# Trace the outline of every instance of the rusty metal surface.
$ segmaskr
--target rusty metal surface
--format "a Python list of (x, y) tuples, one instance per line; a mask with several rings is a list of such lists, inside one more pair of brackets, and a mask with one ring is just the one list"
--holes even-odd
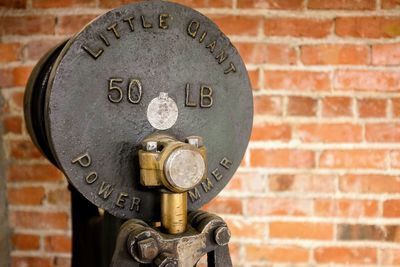
[(201, 211), (191, 212), (189, 216), (190, 223), (186, 232), (178, 235), (170, 235), (161, 233), (157, 228), (153, 228), (149, 226), (144, 222), (140, 220), (134, 219), (127, 221), (121, 228), (117, 239), (116, 246), (111, 265), (112, 267), (139, 266), (153, 266), (184, 267), (195, 266), (202, 256), (207, 255), (209, 266), (222, 267), (231, 267), (232, 263), (230, 258), (228, 244), (230, 237), (230, 232), (225, 222), (219, 217), (213, 214)]
[[(44, 110), (44, 121), (48, 146), (52, 150), (45, 154), (62, 169), (72, 185), (94, 204), (121, 218), (138, 218), (148, 221), (159, 220), (160, 203), (157, 192), (144, 188), (140, 185), (137, 152), (141, 142), (145, 137), (161, 130), (183, 141), (186, 136), (196, 135), (201, 136), (208, 151), (208, 179), (189, 192), (188, 210), (196, 210), (214, 197), (224, 188), (240, 164), (248, 143), (251, 131), (253, 111), (252, 94), (246, 69), (238, 53), (227, 38), (212, 21), (194, 10), (177, 4), (158, 1), (147, 1), (118, 8), (98, 17), (67, 43), (55, 62), (48, 81)], [(156, 102), (158, 111), (167, 110), (168, 116), (159, 116), (147, 108), (152, 101)], [(168, 102), (157, 101), (160, 96), (168, 96)]]

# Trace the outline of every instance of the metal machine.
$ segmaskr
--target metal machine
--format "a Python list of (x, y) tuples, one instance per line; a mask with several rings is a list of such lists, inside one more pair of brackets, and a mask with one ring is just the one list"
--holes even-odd
[(195, 266), (201, 257), (207, 253), (209, 266), (231, 266), (228, 245), (231, 233), (221, 217), (197, 210), (212, 199), (226, 186), (242, 160), (250, 137), (253, 113), (252, 92), (246, 68), (238, 53), (229, 40), (211, 20), (194, 10), (178, 4), (160, 1), (148, 1), (120, 7), (98, 17), (70, 39), (60, 44), (42, 58), (31, 75), (25, 94), (25, 115), (28, 131), (33, 141), (43, 154), (64, 173), (69, 182), (72, 196), (73, 244), (73, 266)]

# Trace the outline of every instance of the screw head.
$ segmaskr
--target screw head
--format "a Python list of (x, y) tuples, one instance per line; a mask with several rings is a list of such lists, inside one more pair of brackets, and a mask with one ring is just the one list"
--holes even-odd
[(144, 147), (146, 151), (151, 152), (156, 152), (157, 150), (157, 141), (148, 141), (146, 142), (145, 143), (145, 147)]
[(198, 148), (202, 147), (204, 145), (203, 142), (203, 141), (202, 137), (198, 136), (190, 136), (186, 138), (186, 142), (189, 144), (194, 146)]
[(154, 238), (146, 238), (148, 239), (141, 240), (137, 242), (137, 253), (139, 258), (144, 261), (153, 261), (154, 257), (155, 259), (159, 252), (158, 244)]
[(214, 237), (215, 241), (219, 246), (223, 246), (228, 244), (230, 239), (231, 235), (230, 231), (227, 226), (219, 226), (214, 232)]
[(154, 261), (154, 264), (158, 267), (176, 267), (178, 266), (178, 262), (171, 254), (167, 253), (163, 253), (157, 257)]

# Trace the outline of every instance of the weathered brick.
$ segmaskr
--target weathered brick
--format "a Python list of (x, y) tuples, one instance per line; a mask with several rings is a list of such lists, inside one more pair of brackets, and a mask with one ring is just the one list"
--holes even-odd
[(286, 168), (311, 168), (315, 166), (314, 152), (307, 150), (301, 150), (279, 149), (252, 149), (250, 153), (251, 161), (251, 166), (256, 167)]
[(265, 35), (270, 36), (286, 36), (301, 37), (318, 38), (322, 38), (326, 37), (330, 34), (333, 27), (333, 21), (325, 19), (291, 18), (266, 18), (264, 25), (264, 31)]
[(68, 229), (68, 214), (64, 212), (53, 212), (21, 211), (11, 211), (9, 214), (10, 218), (10, 222), (13, 227), (23, 228), (30, 229)]
[(335, 192), (335, 177), (331, 175), (323, 175), (301, 174), (291, 175), (279, 174), (274, 175), (270, 175), (268, 180), (269, 184), (269, 190), (276, 192)]
[(301, 124), (294, 127), (296, 135), (303, 142), (323, 142), (330, 143), (353, 142), (362, 142), (362, 129), (361, 125), (357, 125), (348, 123), (337, 123), (333, 124), (321, 123), (314, 124)]
[(57, 34), (64, 35), (71, 35), (76, 33), (82, 29), (82, 28), (96, 17), (96, 15), (66, 15), (58, 18), (57, 23)]
[(283, 141), (289, 141), (291, 138), (291, 129), (290, 125), (286, 124), (268, 124), (265, 123), (261, 124), (256, 124), (253, 126), (251, 138), (252, 141), (264, 141), (268, 140)]
[(10, 164), (8, 168), (8, 180), (11, 181), (42, 181), (40, 182), (47, 181), (59, 181), (63, 179), (61, 172), (55, 167), (49, 164)]
[(230, 35), (245, 35), (254, 36), (258, 34), (258, 30), (262, 24), (262, 18), (255, 16), (248, 16), (226, 15), (213, 15), (209, 17), (220, 27), (220, 28), (225, 34)]
[(95, 7), (97, 1), (93, 0), (65, 0), (61, 1), (45, 0), (32, 0), (32, 6), (35, 8), (57, 8), (78, 7)]
[(385, 99), (361, 99), (357, 101), (358, 109), (359, 116), (362, 118), (381, 117), (385, 117), (386, 115), (387, 103)]
[(370, 142), (396, 142), (400, 141), (400, 124), (394, 123), (370, 123), (365, 125), (365, 132), (366, 140)]
[(354, 224), (339, 224), (337, 228), (337, 240), (362, 240), (375, 241), (400, 242), (399, 232), (400, 234), (400, 228), (396, 225), (376, 225)]
[(385, 217), (392, 218), (396, 218), (400, 217), (400, 200), (396, 199), (390, 199), (392, 200), (388, 200), (384, 201), (383, 206), (383, 216)]
[(386, 167), (385, 160), (386, 151), (382, 150), (355, 149), (354, 149), (352, 150), (326, 150), (321, 153), (320, 160), (320, 167), (325, 168), (330, 168), (334, 169), (338, 168), (342, 168), (353, 169), (351, 168), (382, 169)]
[(400, 249), (389, 248), (385, 248), (381, 250), (381, 264), (388, 265), (399, 266), (400, 264)]
[(4, 8), (11, 9), (9, 8), (18, 9), (25, 9), (27, 1), (25, 0), (4, 0), (0, 1), (0, 8)]
[(242, 203), (240, 199), (230, 198), (225, 198), (219, 197), (221, 198), (216, 198), (214, 199), (203, 207), (204, 209), (214, 213), (221, 214), (242, 214), (243, 210)]
[(350, 247), (352, 248), (342, 247), (320, 247), (315, 249), (314, 254), (315, 259), (317, 263), (325, 263), (348, 264), (377, 264), (377, 252), (375, 248), (358, 248)]
[(32, 71), (33, 67), (31, 66), (22, 66), (14, 68), (13, 72), (14, 86), (25, 86)]
[(365, 65), (369, 63), (369, 50), (368, 46), (364, 45), (358, 45), (336, 44), (329, 44), (327, 45), (309, 45), (301, 46), (301, 59), (304, 64), (309, 65)]
[(269, 225), (269, 234), (270, 238), (275, 238), (298, 239), (323, 240), (333, 240), (333, 230), (334, 228), (332, 224), (326, 223), (320, 223), (298, 222), (284, 222), (280, 221), (278, 222), (271, 222)]
[(335, 27), (337, 35), (343, 37), (375, 38), (379, 38), (386, 37), (384, 38), (396, 37), (400, 35), (400, 17), (336, 17), (336, 23)]
[(46, 34), (50, 34), (48, 35), (54, 34), (55, 24), (56, 20), (54, 16), (44, 15), (38, 16), (4, 16), (0, 17), (0, 25), (2, 25), (0, 28), (0, 35), (25, 35)]
[(248, 215), (263, 216), (270, 216), (274, 215), (279, 216), (283, 215), (298, 216), (309, 216), (313, 214), (313, 201), (308, 199), (304, 199), (282, 198), (275, 197), (273, 198), (250, 198), (248, 201)]
[(357, 90), (380, 91), (400, 91), (400, 73), (395, 71), (383, 71), (361, 70), (338, 70), (335, 74), (335, 78), (334, 85), (336, 89), (345, 90)]
[(277, 96), (255, 96), (254, 99), (254, 110), (255, 116), (260, 115), (281, 115), (283, 112), (283, 102), (281, 97)]
[(371, 10), (375, 9), (375, 5), (376, 5), (374, 0), (337, 0), (333, 1), (329, 0), (309, 0), (308, 3), (308, 8), (311, 9), (328, 9), (349, 10)]
[(16, 205), (41, 205), (43, 200), (45, 197), (45, 191), (43, 187), (22, 187), (20, 188), (9, 188), (8, 191), (8, 198), (9, 204)]
[(20, 134), (22, 133), (22, 118), (19, 116), (8, 116), (3, 119), (4, 133), (7, 134), (7, 133)]
[(52, 260), (51, 258), (44, 256), (36, 256), (38, 257), (32, 256), (12, 256), (11, 259), (11, 267), (23, 267), (27, 266), (38, 267), (53, 267)]
[(11, 237), (12, 248), (18, 250), (38, 250), (40, 247), (40, 236), (36, 235), (29, 234), (14, 233)]
[(391, 9), (398, 8), (400, 7), (400, 3), (399, 0), (381, 0), (381, 7), (384, 9)]
[(279, 0), (238, 0), (236, 5), (240, 8), (250, 8), (265, 9), (294, 10), (298, 10), (303, 8), (303, 4), (304, 0), (283, 0), (285, 1)]
[(344, 199), (316, 199), (315, 202), (315, 213), (317, 216), (332, 217), (356, 218), (361, 217), (374, 217), (378, 216), (378, 205), (377, 201), (371, 200), (366, 200)]
[(311, 91), (315, 90), (317, 91), (330, 89), (330, 80), (329, 73), (325, 72), (311, 71), (274, 71), (268, 70), (264, 72), (265, 88), (270, 89), (278, 89), (306, 91)]
[(288, 65), (292, 65), (296, 64), (297, 60), (297, 53), (294, 47), (290, 45), (284, 44), (267, 44), (266, 48), (265, 59), (266, 63), (271, 64)]
[(315, 116), (317, 111), (317, 100), (313, 98), (307, 97), (298, 96), (288, 97), (287, 112), (287, 114), (293, 116)]
[(246, 259), (250, 261), (264, 261), (282, 263), (303, 263), (308, 261), (309, 253), (307, 249), (305, 248), (294, 246), (287, 246), (265, 245), (246, 245)]
[(9, 143), (9, 156), (16, 159), (23, 159), (40, 158), (41, 154), (34, 144), (30, 141), (26, 140), (10, 140)]
[(17, 43), (0, 43), (0, 63), (10, 62), (19, 60), (20, 59), (21, 51), (21, 44)]
[(339, 187), (342, 192), (370, 193), (400, 193), (400, 178), (396, 176), (384, 175), (375, 175), (371, 174), (367, 175), (362, 175), (350, 174), (339, 177)]
[(349, 97), (324, 97), (322, 100), (322, 116), (325, 117), (349, 117), (353, 115), (352, 108), (352, 99)]
[(71, 238), (72, 237), (61, 235), (54, 235), (50, 236), (46, 236), (45, 239), (45, 250), (49, 252), (62, 252), (67, 253), (71, 252), (72, 245)]
[(389, 44), (378, 44), (372, 45), (372, 63), (376, 65), (399, 65), (400, 63), (400, 43), (393, 43)]

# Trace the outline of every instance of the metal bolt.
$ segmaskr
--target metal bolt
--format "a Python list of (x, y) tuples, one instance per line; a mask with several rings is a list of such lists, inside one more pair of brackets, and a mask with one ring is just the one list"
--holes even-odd
[(142, 260), (143, 261), (153, 261), (154, 257), (155, 259), (159, 252), (158, 244), (154, 238), (148, 238), (137, 242), (137, 250), (138, 258)]
[(157, 257), (154, 261), (154, 264), (158, 267), (176, 267), (178, 266), (178, 262), (171, 254), (167, 253), (163, 253)]
[(202, 137), (198, 136), (190, 136), (186, 138), (186, 142), (189, 144), (194, 146), (198, 148), (203, 146), (203, 141)]
[(230, 230), (225, 226), (220, 226), (214, 231), (214, 235), (215, 241), (218, 245), (223, 246), (228, 244), (231, 236)]
[(145, 143), (145, 150), (149, 152), (156, 152), (157, 150), (157, 141), (148, 141), (146, 142)]

